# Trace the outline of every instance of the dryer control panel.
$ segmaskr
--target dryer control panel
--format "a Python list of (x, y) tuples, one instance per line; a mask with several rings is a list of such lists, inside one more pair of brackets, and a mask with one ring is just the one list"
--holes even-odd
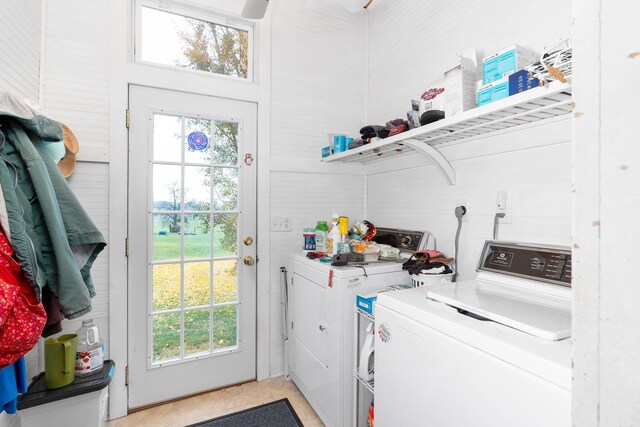
[(536, 280), (563, 286), (571, 287), (571, 272), (572, 266), (570, 249), (566, 247), (550, 246), (494, 241), (486, 241), (483, 250), (478, 268), (479, 271), (487, 271), (520, 277), (532, 280)]
[(430, 234), (427, 232), (404, 230), (385, 228), (377, 228), (377, 232), (372, 240), (378, 243), (389, 245), (406, 252), (413, 252), (426, 248)]

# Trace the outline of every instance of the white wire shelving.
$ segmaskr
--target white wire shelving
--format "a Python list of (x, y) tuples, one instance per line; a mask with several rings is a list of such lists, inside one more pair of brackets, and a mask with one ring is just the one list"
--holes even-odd
[(569, 114), (573, 108), (571, 84), (555, 81), (547, 85), (532, 89), (421, 127), (344, 152), (335, 154), (321, 160), (325, 162), (339, 162), (367, 164), (415, 152), (419, 152), (431, 158), (444, 174), (451, 185), (456, 183), (455, 171), (449, 162), (437, 148), (463, 142), (468, 139), (483, 136), (488, 136), (493, 133), (555, 118)]

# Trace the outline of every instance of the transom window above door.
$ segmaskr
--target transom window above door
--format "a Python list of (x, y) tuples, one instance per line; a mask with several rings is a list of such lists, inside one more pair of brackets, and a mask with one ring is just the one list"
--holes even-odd
[(171, 6), (170, 10), (159, 6), (153, 1), (141, 0), (136, 3), (135, 28), (135, 61), (180, 68), (250, 81), (253, 79), (253, 27), (225, 17), (208, 14), (190, 13), (188, 9), (183, 9), (178, 6)]

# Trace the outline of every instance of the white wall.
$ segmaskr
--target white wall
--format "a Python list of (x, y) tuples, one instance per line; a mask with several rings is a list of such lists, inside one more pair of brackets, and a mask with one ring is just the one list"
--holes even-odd
[[(79, 161), (73, 176), (68, 181), (83, 205), (108, 240), (108, 232), (109, 170), (107, 165), (109, 142), (109, 21), (95, 17), (108, 16), (108, 1), (80, 2), (72, 0), (40, 1), (12, 1), (2, 2), (0, 9), (0, 34), (5, 42), (0, 45), (0, 87), (37, 102), (46, 114), (69, 125), (78, 138), (80, 146)], [(74, 332), (85, 318), (94, 318), (105, 341), (106, 358), (109, 353), (109, 339), (108, 316), (109, 304), (108, 251), (104, 250), (95, 262), (92, 272), (97, 295), (92, 301), (93, 311), (82, 318), (63, 321), (64, 332)], [(28, 378), (43, 370), (42, 338), (39, 345), (27, 355)], [(0, 425), (19, 425), (19, 417), (1, 414)]]
[(107, 18), (109, 11), (109, 1), (103, 0), (86, 2), (74, 0), (47, 0), (45, 4), (45, 22), (47, 31), (43, 46), (43, 105), (48, 115), (67, 124), (74, 132), (80, 142), (80, 151), (77, 157), (81, 160), (103, 162), (108, 161), (109, 143), (109, 87), (110, 79), (109, 22)]
[[(109, 169), (107, 164), (109, 148), (109, 20), (96, 18), (108, 16), (108, 0), (81, 2), (76, 0), (45, 1), (45, 23), (47, 30), (43, 48), (42, 99), (43, 110), (51, 117), (68, 125), (78, 139), (80, 148), (76, 170), (68, 181), (84, 207), (108, 241)], [(79, 328), (83, 319), (94, 319), (105, 342), (105, 357), (109, 356), (109, 303), (108, 246), (98, 257), (91, 270), (97, 295), (92, 301), (92, 311), (81, 318), (63, 321), (64, 333), (72, 333)]]
[(271, 376), (281, 375), (284, 367), (283, 361), (282, 322), (280, 300), (281, 278), (279, 268), (287, 265), (287, 257), (290, 252), (301, 250), (303, 227), (315, 227), (317, 220), (329, 220), (334, 211), (353, 218), (362, 218), (364, 213), (364, 180), (360, 166), (353, 169), (319, 163), (321, 148), (328, 145), (328, 133), (356, 134), (364, 120), (365, 20), (363, 15), (352, 15), (341, 8), (314, 1), (287, 0), (275, 2), (270, 5), (272, 21), (271, 70), (271, 216), (291, 216), (293, 223), (292, 232), (272, 232), (270, 252), (271, 320)]
[[(36, 105), (40, 102), (41, 41), (43, 31), (42, 24), (42, 1), (38, 0), (25, 2), (20, 0), (8, 0), (0, 3), (0, 58), (0, 89), (5, 90), (17, 95), (19, 99), (26, 99)], [(29, 379), (39, 371), (39, 359), (38, 346), (26, 355), (27, 375)], [(19, 425), (19, 417), (15, 415), (9, 415), (3, 412), (0, 416), (0, 427)]]
[(20, 98), (27, 98), (38, 103), (40, 92), (40, 72), (42, 25), (42, 0), (29, 1), (15, 0), (5, 0), (0, 3), (0, 38), (1, 42), (0, 47), (0, 88), (12, 92)]
[[(473, 276), (483, 241), (492, 237), (494, 206), (498, 190), (505, 190), (512, 200), (511, 223), (501, 225), (499, 239), (570, 245), (571, 239), (571, 148), (570, 122), (566, 120), (476, 140), (442, 149), (457, 173), (457, 185), (448, 186), (435, 167), (418, 155), (390, 161), (391, 165), (376, 164), (368, 168), (367, 217), (377, 225), (430, 230), (436, 236), (439, 249), (452, 256), (456, 224), (454, 206), (463, 201), (468, 204), (468, 213), (463, 224), (459, 262), (461, 280)], [(475, 47), (489, 53), (515, 43), (538, 50), (548, 43), (571, 32), (570, 0), (556, 2), (549, 0), (515, 6), (509, 0), (469, 2), (419, 2), (402, 0), (384, 3), (369, 15), (368, 122), (382, 124), (391, 118), (402, 117), (410, 107), (410, 100), (418, 97), (432, 81), (442, 77), (442, 73), (454, 64), (457, 53)], [(401, 170), (388, 172), (393, 168)]]
[(574, 296), (574, 363), (573, 424), (580, 427), (603, 426), (640, 426), (640, 287), (635, 285), (638, 268), (640, 224), (637, 219), (640, 202), (640, 148), (637, 137), (640, 133), (637, 100), (640, 95), (640, 40), (637, 36), (637, 18), (640, 14), (640, 3), (624, 1), (624, 8), (617, 2), (585, 2), (574, 0), (575, 65), (574, 174)]

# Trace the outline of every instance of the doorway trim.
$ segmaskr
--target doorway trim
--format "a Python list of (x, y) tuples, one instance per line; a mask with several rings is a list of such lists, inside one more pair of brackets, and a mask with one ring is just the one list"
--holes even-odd
[(128, 323), (127, 271), (128, 265), (125, 249), (128, 228), (121, 225), (127, 223), (128, 209), (123, 209), (128, 200), (128, 130), (125, 125), (129, 86), (133, 84), (185, 92), (195, 93), (256, 103), (258, 107), (258, 154), (257, 245), (257, 298), (256, 317), (257, 321), (256, 364), (257, 380), (270, 378), (270, 295), (271, 291), (269, 270), (270, 260), (269, 252), (270, 246), (269, 220), (270, 216), (270, 122), (270, 98), (271, 92), (270, 77), (271, 23), (270, 14), (255, 23), (255, 52), (254, 79), (252, 83), (231, 81), (210, 76), (189, 75), (185, 78), (182, 70), (163, 69), (133, 62), (132, 58), (133, 16), (134, 4), (133, 0), (125, 2), (110, 2), (111, 46), (110, 164), (109, 195), (109, 325), (110, 332), (109, 357), (116, 362), (117, 367), (110, 388), (109, 410), (110, 420), (127, 415), (128, 403), (126, 380), (127, 350), (127, 334), (115, 331), (127, 331)]

